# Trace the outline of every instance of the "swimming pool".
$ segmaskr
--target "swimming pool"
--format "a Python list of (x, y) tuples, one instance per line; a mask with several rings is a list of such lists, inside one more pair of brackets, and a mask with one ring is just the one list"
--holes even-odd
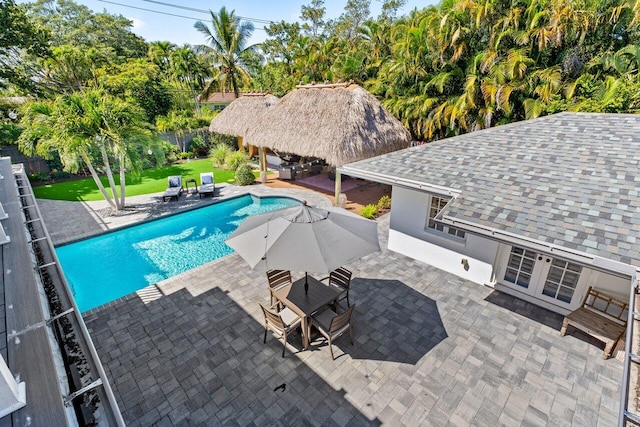
[(298, 204), (296, 200), (284, 197), (258, 197), (247, 195), (211, 205), (101, 235), (96, 237), (57, 247), (56, 252), (63, 270), (80, 311), (84, 312), (158, 282), (212, 261), (234, 251), (223, 242), (247, 216), (266, 212)]

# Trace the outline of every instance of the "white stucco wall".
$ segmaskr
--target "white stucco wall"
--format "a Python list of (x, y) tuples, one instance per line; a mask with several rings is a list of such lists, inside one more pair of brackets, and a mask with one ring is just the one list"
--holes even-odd
[[(560, 314), (565, 315), (575, 310), (581, 306), (585, 294), (590, 285), (597, 289), (624, 301), (628, 301), (631, 282), (631, 278), (624, 278), (583, 266), (574, 296), (570, 304), (566, 304), (539, 294), (546, 278), (546, 274), (536, 274), (539, 268), (534, 268), (534, 278), (529, 289), (524, 289), (508, 282), (503, 279), (508, 258), (511, 248), (509, 244), (500, 244), (495, 267), (495, 289), (517, 297), (543, 307)], [(539, 254), (546, 258), (551, 258), (551, 255)], [(536, 291), (536, 283), (538, 283)]]
[[(465, 240), (455, 238), (434, 230), (425, 229), (429, 203), (429, 193), (394, 186), (392, 190), (392, 203), (389, 238), (389, 249), (434, 266), (438, 268), (479, 284), (487, 284), (492, 282), (493, 267), (499, 243), (467, 233)], [(462, 260), (466, 260), (467, 269)]]

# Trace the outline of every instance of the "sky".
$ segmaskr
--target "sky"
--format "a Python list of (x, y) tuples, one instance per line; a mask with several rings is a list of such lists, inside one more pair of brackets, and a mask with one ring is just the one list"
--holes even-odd
[[(75, 2), (87, 6), (96, 13), (105, 10), (111, 14), (122, 15), (133, 21), (133, 31), (149, 42), (158, 40), (169, 41), (177, 45), (188, 44), (201, 44), (205, 42), (203, 36), (192, 27), (196, 21), (210, 22), (210, 15), (194, 10), (185, 10), (184, 8), (219, 11), (222, 6), (235, 11), (236, 16), (260, 20), (293, 22), (299, 20), (301, 6), (310, 4), (311, 0), (237, 0), (224, 2), (218, 1), (182, 0), (75, 0)], [(325, 0), (326, 16), (330, 19), (338, 17), (343, 11), (346, 0)], [(405, 14), (415, 8), (420, 9), (436, 2), (432, 0), (407, 0), (405, 7), (398, 14)], [(264, 22), (253, 22), (255, 30), (250, 42), (257, 43), (264, 41), (266, 35), (263, 29)], [(373, 17), (380, 13), (381, 5), (380, 0), (372, 0), (370, 9)], [(153, 10), (186, 17), (170, 16), (149, 11)], [(167, 5), (178, 5), (183, 8), (171, 7)]]

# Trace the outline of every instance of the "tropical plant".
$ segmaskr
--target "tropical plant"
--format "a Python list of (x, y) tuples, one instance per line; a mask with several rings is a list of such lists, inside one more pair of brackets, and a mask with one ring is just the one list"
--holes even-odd
[(225, 164), (226, 158), (230, 155), (232, 151), (229, 145), (222, 143), (218, 143), (210, 149), (209, 153), (209, 157), (212, 161), (214, 168), (222, 168)]
[(178, 111), (172, 110), (165, 116), (159, 116), (156, 120), (156, 127), (161, 132), (171, 132), (175, 135), (176, 141), (182, 152), (186, 152), (187, 136), (193, 129), (198, 127), (197, 119), (190, 116), (190, 112), (183, 110)]
[(204, 90), (205, 97), (209, 95), (214, 89), (219, 87), (223, 89), (230, 85), (236, 97), (240, 95), (240, 81), (248, 86), (250, 77), (246, 62), (257, 49), (256, 45), (247, 45), (254, 29), (253, 23), (246, 21), (242, 21), (236, 16), (234, 11), (229, 12), (223, 6), (217, 14), (211, 11), (211, 28), (201, 21), (197, 21), (194, 27), (205, 36), (208, 45), (200, 45), (196, 48), (214, 68), (214, 78)]
[[(150, 138), (151, 134), (144, 120), (144, 113), (139, 107), (113, 97), (101, 91), (87, 91), (87, 92), (58, 96), (54, 101), (39, 101), (26, 104), (21, 122), (25, 129), (18, 140), (19, 147), (24, 152), (50, 158), (54, 151), (58, 153), (66, 171), (76, 172), (83, 163), (89, 170), (103, 197), (114, 210), (121, 210), (125, 205), (125, 172), (127, 168), (132, 172), (139, 171), (141, 164), (138, 154), (142, 146), (148, 147), (152, 142)], [(117, 189), (111, 165), (113, 159), (120, 171), (120, 195)], [(107, 177), (111, 193), (107, 192), (99, 178), (98, 165), (102, 168)], [(100, 160), (96, 163), (92, 156), (94, 152), (99, 154)]]
[(242, 165), (247, 163), (247, 157), (245, 153), (241, 151), (231, 151), (225, 158), (224, 162), (227, 169), (232, 170), (236, 170)]
[(384, 195), (378, 200), (377, 205), (376, 205), (378, 209), (390, 209), (391, 207), (391, 200), (390, 196), (386, 195)]
[(375, 218), (378, 209), (377, 205), (372, 204), (368, 204), (362, 209), (361, 214), (364, 218), (371, 219)]

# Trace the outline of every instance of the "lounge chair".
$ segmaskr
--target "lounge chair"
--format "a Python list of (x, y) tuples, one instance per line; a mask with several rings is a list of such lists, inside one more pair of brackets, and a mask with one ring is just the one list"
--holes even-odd
[(318, 314), (312, 316), (311, 320), (318, 330), (328, 341), (328, 343), (332, 360), (335, 360), (332, 347), (333, 341), (348, 331), (351, 339), (351, 344), (353, 345), (353, 340), (351, 319), (355, 304), (346, 311), (346, 312), (339, 314), (330, 309), (324, 311)]
[(300, 325), (302, 318), (290, 309), (285, 307), (285, 308), (277, 312), (272, 310), (276, 307), (267, 308), (261, 304), (260, 305), (265, 317), (265, 326), (264, 343), (266, 343), (267, 333), (270, 330), (283, 339), (283, 346), (282, 357), (285, 357), (285, 353), (287, 341), (287, 334), (293, 331)]
[(181, 194), (183, 189), (182, 180), (182, 176), (169, 176), (168, 179), (168, 187), (164, 193), (162, 197), (164, 202), (173, 198), (178, 200)]
[(213, 197), (214, 196), (215, 188), (214, 176), (213, 172), (200, 173), (200, 188), (197, 190), (201, 199), (204, 195), (209, 194)]

